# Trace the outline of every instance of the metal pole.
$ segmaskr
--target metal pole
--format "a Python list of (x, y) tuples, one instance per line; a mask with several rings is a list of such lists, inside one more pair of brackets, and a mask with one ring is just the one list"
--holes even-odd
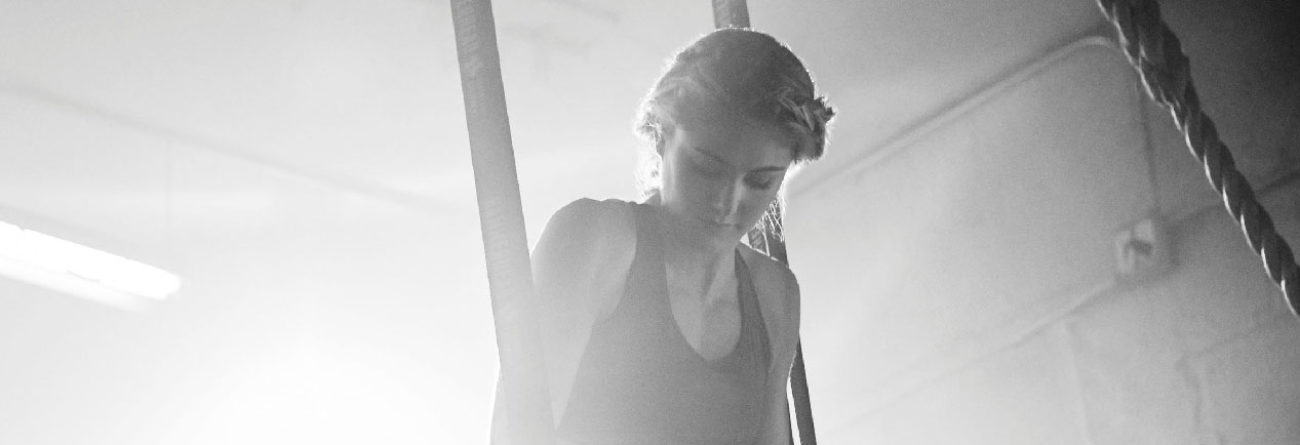
[(476, 192), (487, 267), (508, 423), (514, 444), (554, 444), (554, 427), (542, 358), (534, 307), (535, 299), (513, 150), (509, 127), (492, 11), (490, 0), (450, 0), (451, 5), (475, 181)]

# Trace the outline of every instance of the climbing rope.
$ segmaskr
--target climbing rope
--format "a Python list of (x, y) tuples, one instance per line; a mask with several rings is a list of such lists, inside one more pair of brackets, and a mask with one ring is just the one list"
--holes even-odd
[(450, 0), (471, 151), (471, 156), (490, 290), (508, 425), (512, 444), (550, 445), (554, 443), (553, 421), (535, 316), (535, 299), (515, 162), (509, 126), (492, 10), (490, 0)]
[(712, 0), (714, 23), (715, 28), (722, 28), (733, 27), (748, 28), (750, 23), (746, 0)]
[[(790, 377), (790, 388), (794, 399), (796, 423), (801, 445), (816, 445), (816, 440), (801, 340), (796, 345), (795, 357), (792, 365)], [(755, 249), (765, 253), (788, 267), (788, 261), (783, 232), (783, 206), (780, 200), (776, 200), (763, 217), (767, 223), (760, 228), (751, 229), (748, 235), (749, 244)], [(749, 28), (750, 22), (746, 0), (711, 0), (715, 27), (720, 28), (734, 27)], [(789, 439), (789, 444), (794, 445), (793, 431)]]
[(1268, 275), (1279, 287), (1293, 315), (1300, 316), (1300, 269), (1288, 244), (1278, 233), (1271, 217), (1258, 201), (1255, 193), (1245, 178), (1236, 167), (1232, 154), (1220, 139), (1214, 123), (1203, 111), (1191, 78), (1189, 60), (1182, 50), (1179, 40), (1162, 20), (1157, 2), (1153, 0), (1098, 0), (1099, 7), (1118, 30), (1123, 50), (1138, 72), (1149, 95), (1172, 112), (1175, 121), (1193, 155), (1203, 164), (1207, 176), (1213, 187), (1221, 196), (1228, 211), (1240, 225), (1251, 247), (1262, 259)]

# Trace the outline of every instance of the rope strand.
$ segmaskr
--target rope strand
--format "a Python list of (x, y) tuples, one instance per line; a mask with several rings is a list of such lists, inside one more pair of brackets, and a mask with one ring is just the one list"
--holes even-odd
[(1169, 109), (1191, 152), (1202, 164), (1213, 189), (1220, 194), (1227, 209), (1240, 226), (1252, 250), (1262, 258), (1268, 276), (1282, 290), (1284, 298), (1293, 315), (1300, 316), (1300, 271), (1291, 248), (1279, 234), (1267, 210), (1262, 207), (1247, 180), (1237, 168), (1231, 153), (1219, 137), (1215, 124), (1203, 110), (1191, 78), (1189, 59), (1183, 52), (1179, 40), (1161, 18), (1158, 3), (1153, 0), (1098, 0), (1099, 7), (1118, 30), (1123, 50), (1138, 72), (1148, 95)]

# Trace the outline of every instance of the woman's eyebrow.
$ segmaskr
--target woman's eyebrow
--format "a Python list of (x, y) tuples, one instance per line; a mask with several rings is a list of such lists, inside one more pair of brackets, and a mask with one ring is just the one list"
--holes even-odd
[(708, 158), (712, 160), (720, 163), (729, 167), (735, 167), (720, 157), (709, 152), (703, 149), (696, 145), (691, 145), (690, 147), (695, 154), (701, 155)]
[[(736, 169), (736, 167), (728, 162), (724, 159), (718, 156), (700, 148), (699, 146), (692, 145), (690, 147), (694, 152), (720, 163), (732, 169)], [(781, 166), (765, 166), (750, 170), (750, 172), (778, 172), (787, 170), (789, 167)]]

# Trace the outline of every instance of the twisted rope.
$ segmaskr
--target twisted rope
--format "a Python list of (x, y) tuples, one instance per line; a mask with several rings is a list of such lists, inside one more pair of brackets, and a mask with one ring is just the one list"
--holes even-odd
[(1300, 315), (1300, 269), (1288, 244), (1278, 233), (1271, 217), (1258, 201), (1255, 192), (1235, 165), (1234, 158), (1219, 137), (1214, 123), (1203, 111), (1191, 78), (1189, 60), (1182, 50), (1178, 39), (1161, 18), (1158, 3), (1153, 0), (1097, 0), (1105, 16), (1117, 27), (1125, 54), (1137, 70), (1148, 94), (1171, 111), (1176, 123), (1193, 155), (1203, 164), (1207, 176), (1215, 191), (1220, 194), (1227, 209), (1240, 225), (1251, 247), (1262, 259), (1269, 278), (1278, 285), (1293, 315)]
[(515, 445), (550, 445), (555, 443), (552, 415), (538, 326), (535, 318), (536, 304), (513, 148), (510, 132), (491, 0), (450, 0), (480, 220), (505, 401), (505, 419), (512, 434), (506, 442)]
[(746, 0), (711, 0), (713, 11), (714, 27), (719, 29), (733, 27), (748, 28), (750, 25), (750, 20)]

